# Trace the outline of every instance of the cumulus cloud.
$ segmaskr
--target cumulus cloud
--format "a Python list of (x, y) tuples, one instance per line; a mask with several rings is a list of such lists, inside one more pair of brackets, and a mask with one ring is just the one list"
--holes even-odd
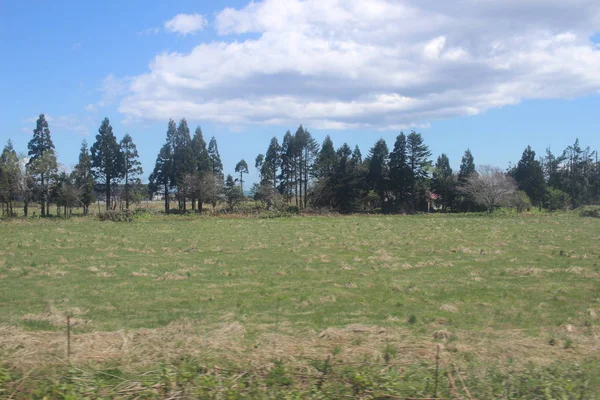
[[(600, 25), (600, 3), (596, 0), (574, 0), (568, 3), (561, 0), (463, 0), (458, 3), (433, 0), (335, 0), (262, 0), (238, 9), (226, 8), (215, 15), (215, 28), (220, 37), (218, 41), (200, 42), (186, 53), (160, 53), (151, 62), (147, 72), (132, 78), (120, 101), (119, 109), (129, 120), (164, 119), (183, 117), (234, 125), (303, 123), (310, 126), (334, 129), (360, 128), (395, 129), (411, 126), (424, 126), (432, 120), (480, 113), (491, 108), (514, 104), (526, 99), (573, 97), (597, 92), (600, 88), (600, 50), (590, 39)], [(180, 34), (192, 31), (181, 28)]]
[(178, 14), (170, 20), (165, 22), (164, 27), (166, 31), (177, 33), (184, 36), (190, 34), (192, 34), (204, 28), (206, 24), (206, 20), (202, 15), (198, 14)]
[[(77, 135), (85, 137), (89, 135), (89, 129), (88, 127), (91, 121), (87, 118), (81, 118), (75, 115), (53, 115), (45, 114), (46, 121), (48, 122), (51, 132), (54, 133), (64, 131), (76, 133)], [(35, 124), (39, 116), (32, 117), (26, 118), (22, 121), (29, 126), (21, 128), (22, 132), (27, 134), (31, 134), (35, 128)]]

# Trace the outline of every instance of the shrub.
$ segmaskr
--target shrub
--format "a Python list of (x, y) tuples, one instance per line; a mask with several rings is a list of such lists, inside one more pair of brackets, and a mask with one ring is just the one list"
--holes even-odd
[(525, 211), (529, 211), (532, 205), (530, 199), (524, 191), (516, 191), (511, 197), (509, 201), (509, 205), (515, 208), (517, 212), (521, 213)]
[(132, 222), (134, 215), (132, 211), (128, 210), (121, 211), (113, 210), (102, 212), (97, 215), (99, 221), (103, 221), (124, 222)]
[(558, 189), (552, 188), (550, 187), (546, 189), (545, 199), (546, 207), (549, 211), (567, 210), (571, 204), (571, 197), (566, 193)]
[(600, 206), (596, 205), (594, 206), (584, 206), (579, 209), (579, 215), (583, 217), (587, 217), (600, 218)]

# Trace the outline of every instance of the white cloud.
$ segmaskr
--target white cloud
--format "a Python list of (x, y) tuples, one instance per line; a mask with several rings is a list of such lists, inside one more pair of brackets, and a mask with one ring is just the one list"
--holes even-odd
[(203, 29), (207, 23), (205, 19), (202, 15), (198, 14), (178, 14), (170, 20), (165, 22), (164, 26), (165, 30), (171, 32), (178, 33), (184, 36), (190, 34), (192, 34)]
[[(120, 84), (129, 83), (116, 97), (120, 97), (119, 110), (130, 120), (160, 120), (183, 117), (234, 125), (303, 123), (310, 126), (334, 129), (358, 128), (389, 129), (411, 126), (424, 126), (432, 120), (481, 113), (491, 108), (514, 104), (526, 99), (572, 97), (595, 93), (600, 89), (600, 50), (588, 39), (600, 25), (600, 3), (596, 0), (574, 0), (568, 3), (558, 0), (463, 0), (459, 8), (452, 2), (429, 0), (335, 0), (263, 0), (239, 9), (226, 8), (216, 15), (215, 28), (221, 37), (218, 41), (200, 42), (187, 53), (162, 53), (153, 59), (147, 72), (127, 80), (109, 77)], [(184, 34), (193, 32), (192, 23), (184, 24), (179, 15), (169, 22), (179, 19), (177, 32)], [(194, 26), (204, 26), (204, 18)]]
[[(85, 137), (89, 135), (89, 125), (91, 121), (87, 118), (81, 118), (75, 115), (53, 115), (45, 114), (46, 120), (52, 133), (55, 133), (63, 131), (73, 132), (80, 136)], [(27, 134), (31, 134), (35, 128), (35, 124), (39, 116), (29, 117), (24, 119), (23, 122), (28, 124), (28, 127), (21, 128), (22, 132)]]
[(98, 90), (103, 93), (101, 100), (96, 103), (92, 103), (85, 106), (84, 109), (89, 112), (93, 112), (100, 108), (111, 106), (118, 102), (119, 98), (123, 95), (127, 93), (127, 84), (130, 78), (117, 78), (111, 73), (104, 78), (101, 86)]

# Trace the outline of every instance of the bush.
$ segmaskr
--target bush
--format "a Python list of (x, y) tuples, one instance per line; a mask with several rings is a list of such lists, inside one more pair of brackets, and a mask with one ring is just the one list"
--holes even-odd
[(545, 198), (546, 208), (550, 211), (566, 210), (570, 207), (571, 203), (571, 197), (566, 193), (558, 189), (553, 188), (549, 187), (546, 191)]
[(530, 211), (532, 204), (527, 194), (523, 191), (518, 191), (513, 194), (509, 201), (509, 205), (517, 210), (517, 212), (521, 213), (525, 211)]
[(134, 217), (133, 211), (128, 210), (120, 211), (112, 210), (102, 212), (97, 215), (99, 221), (103, 221), (124, 222), (132, 222)]
[(584, 206), (579, 209), (579, 215), (583, 217), (587, 217), (600, 218), (600, 206), (596, 205), (597, 206)]

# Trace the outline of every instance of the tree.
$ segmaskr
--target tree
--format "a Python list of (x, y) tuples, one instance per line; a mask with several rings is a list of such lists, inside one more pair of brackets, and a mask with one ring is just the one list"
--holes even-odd
[(337, 157), (332, 140), (328, 134), (325, 138), (321, 146), (321, 148), (317, 156), (316, 162), (314, 170), (314, 175), (320, 179), (325, 178), (333, 173), (335, 169), (337, 162)]
[(2, 215), (14, 215), (13, 203), (17, 196), (19, 189), (19, 182), (22, 178), (19, 163), (19, 159), (13, 147), (11, 140), (9, 139), (0, 156), (0, 201), (5, 205), (6, 209), (2, 206)]
[(217, 142), (214, 135), (209, 142), (208, 151), (209, 156), (211, 164), (212, 173), (211, 175), (215, 181), (214, 185), (210, 186), (215, 190), (209, 195), (213, 200), (212, 204), (214, 209), (216, 206), (219, 196), (222, 192), (224, 178), (223, 171), (223, 165), (220, 156), (218, 148)]
[(424, 199), (427, 188), (428, 170), (431, 166), (431, 162), (429, 158), (432, 154), (427, 145), (425, 145), (421, 134), (412, 131), (407, 137), (407, 158), (412, 180), (411, 185), (411, 201), (413, 210), (416, 210), (418, 206)]
[(275, 190), (277, 189), (277, 179), (278, 175), (277, 172), (281, 166), (281, 147), (276, 137), (273, 137), (271, 140), (265, 156), (264, 158), (264, 162), (261, 168), (261, 174), (263, 179), (272, 181), (272, 185)]
[(190, 131), (185, 118), (180, 120), (173, 138), (173, 180), (172, 184), (177, 190), (177, 195), (179, 202), (179, 208), (185, 211), (186, 209), (186, 191), (184, 185), (184, 181), (186, 176), (194, 171), (196, 167), (193, 157), (192, 148), (192, 139), (191, 141)]
[(277, 191), (272, 187), (271, 183), (267, 181), (264, 181), (258, 184), (254, 184), (251, 191), (252, 198), (257, 201), (259, 201), (265, 205), (268, 211), (274, 204), (277, 207), (280, 202), (281, 204), (281, 197)]
[(528, 146), (523, 152), (522, 156), (516, 167), (511, 171), (511, 175), (517, 183), (519, 189), (524, 191), (531, 200), (534, 206), (542, 207), (544, 196), (546, 192), (544, 174), (541, 164), (535, 157), (535, 152)]
[(230, 211), (233, 211), (236, 206), (243, 200), (243, 193), (241, 188), (235, 184), (233, 177), (228, 174), (225, 183), (225, 196), (228, 207)]
[(168, 126), (166, 140), (160, 150), (156, 160), (154, 169), (149, 178), (151, 192), (155, 192), (161, 189), (163, 192), (165, 213), (170, 212), (170, 206), (169, 189), (173, 186), (174, 178), (174, 160), (173, 156), (174, 152), (174, 138), (176, 134), (176, 126), (174, 121), (170, 119)]
[(396, 206), (405, 209), (410, 198), (413, 185), (413, 177), (412, 172), (408, 164), (407, 143), (405, 134), (402, 132), (397, 137), (395, 142), (393, 151), (389, 154), (390, 183), (391, 189), (394, 194)]
[(296, 186), (295, 177), (296, 172), (295, 170), (296, 166), (295, 159), (295, 141), (294, 137), (288, 129), (283, 138), (281, 148), (281, 170), (279, 191), (289, 203), (294, 195), (294, 190)]
[[(458, 186), (464, 186), (471, 175), (475, 173), (476, 167), (475, 169), (474, 158), (470, 149), (467, 149), (462, 157), (459, 171), (457, 179)], [(459, 206), (462, 211), (470, 211), (474, 207), (474, 203), (471, 199), (466, 197), (461, 191), (458, 191), (457, 198)]]
[(219, 179), (223, 182), (223, 165), (220, 156), (216, 139), (214, 135), (210, 140), (208, 148), (208, 151), (212, 173), (215, 177), (215, 179)]
[(386, 196), (386, 192), (389, 187), (389, 174), (388, 165), (389, 151), (386, 142), (380, 138), (370, 150), (366, 161), (368, 166), (367, 181), (370, 188), (376, 192), (379, 197), (381, 207), (384, 209), (388, 206), (385, 204)]
[(106, 196), (105, 201), (107, 210), (111, 210), (111, 186), (121, 177), (123, 170), (123, 157), (118, 143), (114, 134), (108, 118), (105, 118), (102, 122), (100, 127), (96, 136), (96, 141), (91, 148), (91, 155), (94, 178), (104, 183)]
[(456, 186), (456, 181), (454, 177), (452, 169), (450, 165), (449, 159), (446, 154), (441, 154), (438, 158), (433, 172), (432, 185), (433, 192), (439, 196), (439, 202), (442, 206), (442, 210), (444, 211), (453, 206)]
[(94, 189), (95, 183), (92, 170), (92, 162), (87, 143), (84, 139), (81, 146), (78, 163), (75, 167), (73, 173), (73, 178), (75, 186), (78, 190), (79, 194), (79, 201), (83, 208), (84, 215), (88, 215), (89, 209), (89, 205), (92, 204), (95, 199)]
[(260, 182), (263, 182), (264, 178), (263, 173), (264, 160), (265, 158), (264, 154), (261, 153), (256, 156), (254, 165), (259, 174)]
[[(206, 143), (203, 137), (202, 129), (198, 126), (196, 129), (193, 137), (191, 146), (192, 150), (192, 156), (194, 167), (190, 177), (186, 179), (187, 184), (193, 182), (201, 185), (203, 181), (203, 176), (210, 173), (212, 177), (211, 162)], [(191, 196), (192, 204), (192, 210), (196, 209), (196, 199), (198, 202), (198, 208), (201, 212), (203, 203), (207, 200), (202, 195), (203, 192), (201, 186), (199, 191), (188, 188)]]
[(470, 175), (466, 180), (465, 184), (460, 187), (460, 191), (477, 203), (483, 206), (490, 212), (501, 205), (506, 204), (517, 190), (517, 186), (513, 178), (505, 174), (498, 168), (485, 165), (479, 167), (476, 173)]
[(245, 160), (243, 159), (236, 164), (235, 168), (235, 172), (240, 174), (240, 178), (239, 183), (240, 181), (240, 187), (242, 191), (242, 196), (243, 194), (243, 175), (244, 173), (248, 174), (249, 172), (248, 166)]
[(49, 215), (49, 207), (51, 183), (56, 177), (58, 166), (56, 158), (55, 149), (48, 124), (45, 118), (44, 114), (40, 114), (36, 122), (36, 127), (33, 132), (33, 137), (28, 144), (28, 154), (30, 158), (28, 164), (29, 171), (37, 182), (41, 207), (41, 216)]
[(136, 184), (141, 184), (140, 176), (143, 172), (137, 149), (130, 135), (126, 133), (120, 143), (120, 147), (124, 164), (123, 165), (123, 170), (125, 190), (125, 208), (129, 209), (130, 201), (132, 197), (132, 186)]

